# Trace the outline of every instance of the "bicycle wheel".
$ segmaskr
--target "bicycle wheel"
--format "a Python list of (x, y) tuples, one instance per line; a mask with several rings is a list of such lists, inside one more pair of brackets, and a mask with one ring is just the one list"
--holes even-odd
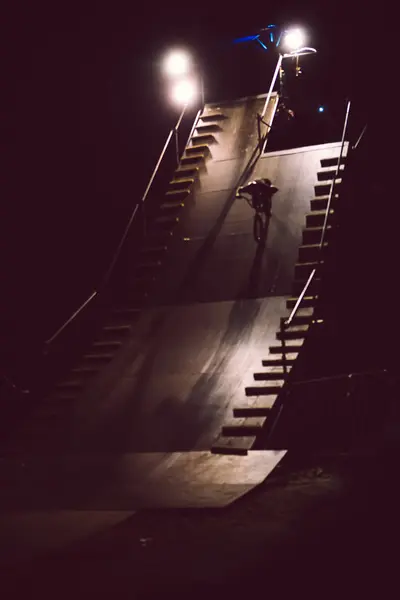
[(260, 243), (264, 238), (264, 223), (262, 218), (260, 214), (256, 213), (254, 216), (253, 225), (253, 232), (254, 240), (258, 243)]

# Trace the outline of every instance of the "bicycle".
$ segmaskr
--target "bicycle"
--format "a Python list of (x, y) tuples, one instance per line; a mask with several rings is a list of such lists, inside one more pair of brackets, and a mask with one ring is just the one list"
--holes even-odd
[(254, 206), (253, 203), (252, 197), (248, 197), (241, 193), (237, 195), (237, 198), (244, 198), (250, 206), (255, 212), (253, 220), (253, 236), (256, 243), (261, 244), (265, 243), (266, 238), (270, 219), (271, 215), (271, 206), (269, 209), (265, 210), (264, 206), (260, 205)]

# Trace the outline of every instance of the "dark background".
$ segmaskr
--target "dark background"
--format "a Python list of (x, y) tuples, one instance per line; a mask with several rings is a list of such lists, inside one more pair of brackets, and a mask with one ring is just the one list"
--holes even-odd
[[(166, 99), (165, 83), (159, 75), (159, 60), (166, 48), (180, 44), (193, 51), (205, 74), (206, 100), (220, 100), (267, 91), (276, 59), (255, 44), (232, 45), (233, 38), (253, 33), (270, 23), (307, 25), (310, 45), (318, 48), (318, 55), (304, 60), (304, 75), (297, 81), (291, 97), (296, 116), (293, 145), (338, 140), (347, 97), (352, 97), (354, 109), (353, 130), (361, 130), (374, 102), (373, 92), (386, 77), (375, 77), (380, 54), (358, 50), (377, 43), (373, 16), (342, 4), (292, 3), (285, 1), (275, 8), (267, 3), (227, 4), (215, 8), (205, 4), (127, 5), (113, 3), (89, 9), (46, 4), (9, 7), (4, 25), (5, 62), (4, 126), (7, 145), (1, 225), (2, 252), (1, 277), (1, 313), (4, 346), (10, 338), (22, 340), (25, 346), (40, 346), (92, 291), (101, 279), (132, 210), (144, 190), (165, 139), (178, 111)], [(192, 109), (183, 125), (184, 140), (198, 107)], [(327, 107), (323, 115), (317, 113), (319, 103)]]

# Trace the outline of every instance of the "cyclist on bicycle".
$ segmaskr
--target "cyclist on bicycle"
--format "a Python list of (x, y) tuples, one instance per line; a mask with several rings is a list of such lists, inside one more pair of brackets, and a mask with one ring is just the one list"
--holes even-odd
[(251, 197), (251, 206), (257, 211), (261, 211), (270, 217), (272, 206), (272, 197), (279, 189), (273, 186), (270, 180), (266, 178), (262, 178), (250, 182), (244, 186), (240, 186), (237, 191), (236, 197), (241, 197), (243, 192), (249, 194)]

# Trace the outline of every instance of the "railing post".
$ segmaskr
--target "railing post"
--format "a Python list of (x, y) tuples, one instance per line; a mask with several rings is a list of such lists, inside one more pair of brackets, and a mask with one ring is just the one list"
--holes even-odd
[(358, 146), (367, 129), (367, 123), (362, 130), (361, 133), (358, 138), (356, 143), (352, 146), (352, 150), (358, 149), (357, 148)]
[(263, 110), (260, 116), (261, 116), (262, 119), (266, 113), (272, 93), (276, 80), (280, 70), (283, 58), (283, 54), (279, 54), (279, 56), (275, 70), (275, 71), (273, 75), (268, 93), (266, 99)]
[(179, 137), (178, 130), (179, 129), (175, 128), (175, 133), (176, 151), (176, 156), (177, 168), (179, 165), (180, 158), (179, 147)]
[(261, 122), (261, 117), (257, 112), (257, 123), (258, 141), (260, 147), (261, 145), (261, 125), (260, 120)]
[(281, 336), (282, 352), (283, 372), (285, 378), (287, 374), (287, 366), (286, 351), (285, 330), (286, 332), (285, 322), (281, 320), (280, 329)]

